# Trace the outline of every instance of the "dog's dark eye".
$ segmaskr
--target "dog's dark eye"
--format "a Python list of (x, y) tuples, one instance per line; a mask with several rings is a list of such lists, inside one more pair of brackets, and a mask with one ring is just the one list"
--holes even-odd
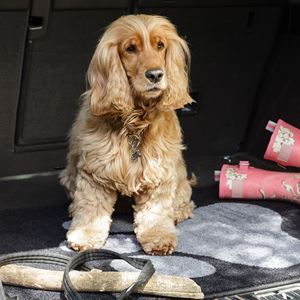
[(127, 52), (132, 53), (136, 51), (136, 46), (132, 44), (130, 44), (126, 49)]
[(157, 47), (158, 50), (160, 50), (164, 49), (164, 43), (162, 42), (158, 42)]

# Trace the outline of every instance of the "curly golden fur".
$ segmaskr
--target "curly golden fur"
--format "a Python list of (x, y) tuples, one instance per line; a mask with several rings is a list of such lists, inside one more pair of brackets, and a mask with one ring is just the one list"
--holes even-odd
[[(146, 253), (162, 255), (171, 254), (175, 249), (177, 242), (175, 224), (191, 217), (194, 204), (191, 200), (191, 185), (188, 179), (185, 165), (182, 155), (183, 150), (181, 128), (174, 110), (192, 102), (188, 92), (188, 71), (190, 59), (190, 53), (186, 42), (178, 36), (176, 29), (166, 18), (160, 16), (140, 15), (128, 15), (118, 19), (109, 26), (103, 35), (91, 60), (87, 75), (89, 89), (83, 94), (81, 108), (70, 133), (68, 160), (67, 168), (61, 173), (61, 182), (73, 200), (70, 209), (72, 223), (67, 235), (68, 243), (71, 248), (81, 251), (90, 248), (99, 248), (103, 246), (109, 233), (112, 215), (117, 197), (117, 192), (134, 198), (134, 229), (138, 240)], [(140, 145), (129, 146), (129, 139), (133, 136), (140, 139)]]

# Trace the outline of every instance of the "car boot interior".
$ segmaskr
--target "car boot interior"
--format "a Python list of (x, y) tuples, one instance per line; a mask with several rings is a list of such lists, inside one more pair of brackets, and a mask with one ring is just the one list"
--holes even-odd
[[(259, 289), (300, 282), (300, 214), (299, 205), (283, 201), (232, 199), (220, 200), (218, 196), (218, 183), (214, 181), (214, 171), (219, 170), (224, 163), (236, 164), (241, 160), (248, 160), (254, 166), (270, 170), (299, 172), (298, 168), (286, 167), (262, 159), (271, 135), (265, 128), (268, 121), (282, 119), (300, 129), (300, 2), (295, 0), (49, 0), (0, 0), (0, 167), (0, 254), (34, 250), (40, 250), (72, 254), (65, 245), (65, 236), (69, 218), (67, 213), (69, 201), (59, 183), (58, 174), (66, 165), (68, 133), (79, 107), (79, 98), (86, 88), (85, 75), (98, 40), (108, 24), (124, 14), (156, 14), (168, 17), (188, 43), (192, 54), (190, 81), (191, 95), (196, 102), (177, 111), (183, 131), (186, 147), (184, 153), (189, 173), (197, 176), (199, 183), (193, 191), (193, 199), (197, 206), (193, 218), (178, 225), (179, 243), (175, 254), (167, 257), (150, 257), (159, 273), (192, 277), (201, 287), (207, 299), (221, 297)], [(110, 235), (105, 248), (136, 257), (146, 258), (133, 233), (131, 200), (119, 196)], [(5, 287), (10, 296), (18, 295), (22, 299), (62, 299), (62, 294), (14, 287)], [(109, 262), (106, 268), (119, 271), (125, 268), (120, 262)], [(97, 294), (88, 294), (86, 299), (96, 299)], [(156, 299), (149, 296), (135, 296), (139, 299)], [(102, 294), (108, 299), (114, 299), (110, 294)]]

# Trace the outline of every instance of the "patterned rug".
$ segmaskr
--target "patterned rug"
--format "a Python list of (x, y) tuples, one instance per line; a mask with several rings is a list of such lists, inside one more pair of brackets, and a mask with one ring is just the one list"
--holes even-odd
[[(158, 273), (190, 277), (198, 283), (207, 297), (212, 297), (219, 293), (225, 293), (229, 291), (290, 280), (300, 279), (300, 208), (290, 203), (275, 201), (219, 201), (217, 195), (217, 187), (195, 190), (193, 197), (198, 206), (195, 210), (193, 219), (188, 220), (177, 226), (178, 232), (178, 246), (176, 252), (171, 256), (162, 257), (145, 255), (135, 237), (132, 226), (132, 215), (115, 215), (110, 235), (104, 248), (133, 256), (151, 259)], [(51, 207), (7, 210), (0, 211), (0, 254), (41, 249), (72, 255), (75, 254), (66, 247), (65, 234), (69, 224), (67, 213), (67, 205)], [(61, 293), (38, 291), (27, 289), (6, 286), (5, 288), (9, 295), (19, 295), (20, 299), (64, 299)], [(115, 260), (107, 263), (104, 269), (123, 271), (135, 271), (121, 261)], [(98, 299), (99, 294), (88, 294), (85, 299)], [(113, 295), (102, 295), (102, 299), (114, 299)], [(153, 297), (135, 296), (139, 299), (154, 299)]]

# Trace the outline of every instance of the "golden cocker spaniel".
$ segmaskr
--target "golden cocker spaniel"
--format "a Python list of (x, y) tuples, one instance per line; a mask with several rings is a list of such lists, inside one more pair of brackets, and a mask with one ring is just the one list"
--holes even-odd
[(91, 60), (87, 75), (88, 89), (82, 96), (81, 108), (70, 132), (68, 160), (67, 168), (60, 175), (62, 185), (67, 189), (72, 201), (70, 208), (72, 223), (67, 235), (68, 245), (75, 250), (81, 251), (90, 248), (100, 248), (104, 245), (109, 233), (112, 215), (117, 197), (117, 192), (134, 198), (134, 230), (138, 240), (146, 253), (161, 255), (172, 254), (177, 244), (175, 224), (192, 216), (194, 204), (191, 198), (191, 183), (188, 179), (185, 163), (182, 156), (183, 145), (180, 125), (175, 110), (193, 101), (188, 93), (188, 71), (190, 60), (190, 53), (186, 42), (179, 37), (173, 24), (164, 17), (147, 15), (128, 15), (118, 19), (109, 26), (103, 35)]

